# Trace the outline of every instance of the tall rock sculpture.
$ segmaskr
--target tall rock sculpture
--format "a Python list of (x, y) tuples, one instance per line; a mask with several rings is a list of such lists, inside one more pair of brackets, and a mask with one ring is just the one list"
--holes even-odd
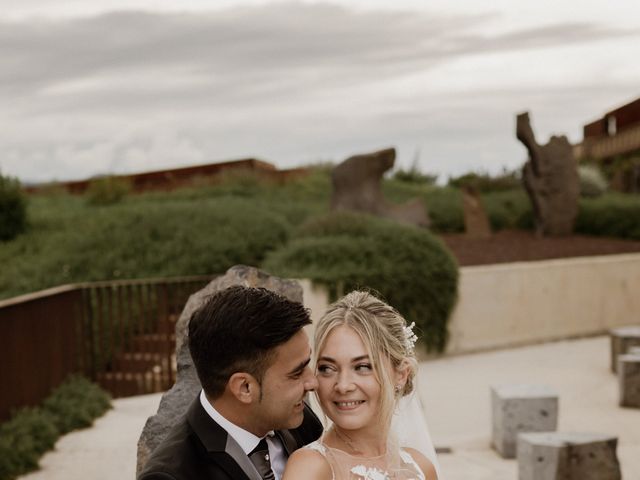
[(536, 234), (541, 235), (558, 236), (571, 234), (578, 211), (579, 183), (576, 164), (572, 151), (571, 145), (566, 136), (552, 136), (548, 143), (542, 146), (537, 143), (531, 126), (528, 112), (517, 115), (516, 130), (516, 136), (525, 146), (529, 153), (529, 158), (523, 169), (523, 182), (532, 203), (536, 224)]
[(428, 227), (430, 222), (427, 210), (422, 199), (417, 198), (402, 205), (394, 205), (387, 202), (382, 192), (381, 184), (384, 173), (393, 167), (397, 153), (393, 147), (375, 152), (350, 157), (334, 168), (332, 172), (332, 183), (333, 187), (331, 205), (331, 210), (347, 210), (358, 211), (393, 219), (400, 222), (419, 226)]
[(293, 301), (302, 303), (302, 287), (298, 282), (271, 276), (253, 267), (238, 265), (229, 269), (224, 276), (216, 278), (201, 290), (191, 295), (186, 304), (176, 325), (176, 336), (177, 380), (173, 387), (163, 395), (156, 415), (149, 417), (144, 427), (138, 442), (137, 463), (137, 475), (141, 472), (151, 453), (166, 436), (171, 428), (178, 422), (200, 390), (201, 386), (192, 360), (186, 340), (188, 329), (188, 322), (195, 311), (202, 306), (207, 298), (217, 292), (236, 285), (265, 288), (275, 292)]

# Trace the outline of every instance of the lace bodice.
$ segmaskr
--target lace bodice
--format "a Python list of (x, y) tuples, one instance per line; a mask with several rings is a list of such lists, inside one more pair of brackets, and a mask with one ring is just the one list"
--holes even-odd
[(319, 440), (303, 447), (319, 452), (326, 460), (332, 469), (332, 480), (427, 480), (418, 465), (409, 453), (401, 449), (376, 457), (358, 457), (350, 455), (338, 449), (327, 446)]

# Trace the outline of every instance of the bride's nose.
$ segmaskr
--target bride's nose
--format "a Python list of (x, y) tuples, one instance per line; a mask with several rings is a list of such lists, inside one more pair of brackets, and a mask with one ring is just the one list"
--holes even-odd
[(342, 371), (337, 377), (336, 382), (334, 386), (334, 390), (341, 394), (349, 392), (355, 390), (355, 385), (351, 378), (348, 371)]

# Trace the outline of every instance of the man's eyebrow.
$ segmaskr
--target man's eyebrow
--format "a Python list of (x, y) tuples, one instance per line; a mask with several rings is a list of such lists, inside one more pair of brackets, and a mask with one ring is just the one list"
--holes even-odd
[[(331, 357), (326, 356), (318, 357), (318, 361), (324, 361), (332, 363), (337, 363), (336, 360)], [(368, 360), (370, 356), (366, 355), (362, 355), (362, 356), (355, 357), (351, 359), (352, 363), (364, 360)]]
[(305, 369), (312, 359), (309, 357), (304, 361), (302, 362), (288, 373), (288, 375), (293, 375), (297, 374)]

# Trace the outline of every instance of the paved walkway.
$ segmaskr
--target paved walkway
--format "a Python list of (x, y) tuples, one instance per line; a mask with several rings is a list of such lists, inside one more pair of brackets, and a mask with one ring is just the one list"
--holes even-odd
[[(489, 448), (491, 424), (489, 385), (507, 383), (543, 383), (555, 389), (560, 393), (559, 429), (567, 431), (589, 431), (614, 434), (619, 437), (618, 453), (624, 479), (640, 478), (640, 410), (618, 408), (617, 403), (617, 379), (609, 370), (609, 345), (607, 337), (552, 343), (522, 348), (448, 358), (422, 363), (419, 382), (420, 392), (435, 445), (452, 448), (452, 453), (439, 455), (444, 480), (517, 480), (517, 463), (513, 460), (503, 460)], [(41, 459), (42, 470), (20, 478), (24, 480), (70, 480), (91, 478), (95, 480), (118, 480), (134, 478), (137, 439), (147, 417), (156, 412), (160, 394), (114, 400), (114, 409), (98, 420), (93, 428), (72, 433), (60, 439), (55, 450)]]

